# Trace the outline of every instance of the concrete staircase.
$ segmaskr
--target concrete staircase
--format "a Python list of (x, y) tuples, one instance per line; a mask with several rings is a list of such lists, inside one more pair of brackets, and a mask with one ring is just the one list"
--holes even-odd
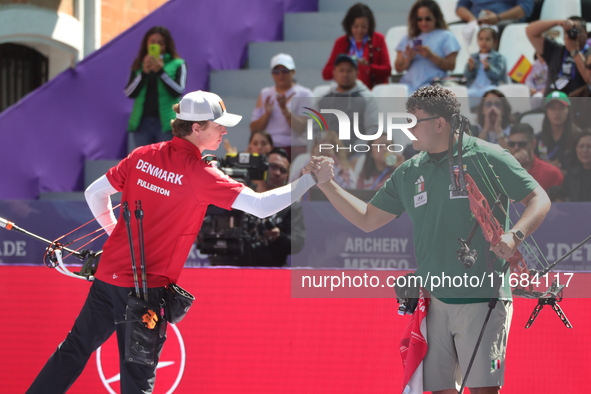
[[(296, 64), (296, 78), (299, 83), (311, 89), (319, 85), (328, 84), (322, 78), (321, 73), (331, 51), (336, 38), (344, 34), (341, 22), (350, 6), (358, 2), (357, 0), (319, 0), (319, 13), (289, 13), (285, 15), (284, 28), (284, 41), (270, 42), (254, 42), (249, 45), (248, 56), (248, 68), (239, 70), (215, 71), (210, 72), (210, 90), (222, 96), (229, 111), (243, 116), (243, 120), (235, 127), (230, 129), (227, 138), (241, 151), (246, 149), (250, 133), (250, 119), (260, 91), (263, 87), (272, 85), (273, 81), (269, 70), (271, 57), (280, 52), (291, 54)], [(376, 30), (385, 35), (389, 28), (396, 25), (405, 25), (412, 2), (408, 1), (376, 0), (363, 1), (372, 9), (376, 22)], [(85, 188), (119, 161), (102, 160), (100, 161), (87, 161), (85, 167)], [(68, 200), (75, 201), (84, 200), (83, 192), (71, 193), (42, 193), (39, 200)], [(214, 154), (221, 157), (226, 153), (222, 145)], [(394, 57), (390, 54), (392, 62)]]
[[(241, 123), (230, 131), (227, 137), (240, 150), (245, 150), (248, 144), (250, 118), (261, 88), (274, 84), (269, 70), (271, 57), (278, 53), (287, 53), (293, 56), (296, 66), (296, 81), (310, 89), (329, 82), (322, 80), (321, 72), (329, 56), (336, 38), (344, 34), (341, 24), (347, 10), (358, 0), (319, 0), (319, 11), (315, 13), (285, 13), (284, 30), (284, 40), (276, 42), (257, 42), (249, 44), (248, 59), (248, 68), (240, 70), (214, 71), (210, 73), (210, 89), (223, 97), (229, 111), (240, 114), (244, 117)], [(375, 0), (363, 1), (372, 9), (376, 22), (376, 30), (385, 35), (390, 26), (406, 25), (409, 11), (413, 3), (409, 1)], [(223, 155), (224, 151), (221, 147), (216, 154)], [(390, 53), (392, 62), (394, 59)]]

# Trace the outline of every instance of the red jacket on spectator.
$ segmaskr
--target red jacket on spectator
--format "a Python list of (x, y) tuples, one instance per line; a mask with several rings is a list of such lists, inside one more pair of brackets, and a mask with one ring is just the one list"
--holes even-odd
[(547, 190), (551, 187), (556, 186), (561, 186), (563, 182), (564, 177), (561, 171), (555, 166), (538, 158), (538, 157), (534, 155), (534, 159), (531, 167), (528, 171), (531, 176), (542, 186), (544, 190)]
[[(368, 65), (362, 64), (358, 62), (358, 79), (362, 81), (369, 89), (378, 84), (388, 83), (392, 68), (384, 36), (380, 33), (374, 32), (373, 36), (366, 44), (363, 49), (363, 57), (368, 63)], [(333, 75), (334, 63), (337, 56), (342, 53), (346, 54), (355, 55), (355, 51), (350, 51), (350, 38), (345, 35), (340, 37), (336, 40), (331, 54), (323, 70), (322, 75), (324, 80), (333, 80)]]

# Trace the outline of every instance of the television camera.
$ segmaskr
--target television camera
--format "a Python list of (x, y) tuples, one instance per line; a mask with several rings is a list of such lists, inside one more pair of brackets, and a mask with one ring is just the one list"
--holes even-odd
[[(267, 245), (268, 241), (264, 232), (275, 227), (272, 219), (261, 219), (238, 210), (230, 211), (211, 205), (207, 210), (197, 241), (197, 247), (201, 253), (210, 255), (210, 262), (214, 265), (230, 264), (235, 265), (249, 265), (251, 251)], [(265, 155), (245, 153), (229, 154), (222, 160), (214, 156), (204, 156), (204, 161), (215, 166), (225, 174), (235, 180), (248, 186), (252, 181), (265, 179), (268, 167), (268, 162)]]

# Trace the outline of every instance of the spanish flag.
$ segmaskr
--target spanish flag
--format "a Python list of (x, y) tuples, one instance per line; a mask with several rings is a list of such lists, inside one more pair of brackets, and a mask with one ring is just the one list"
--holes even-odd
[(517, 83), (523, 83), (531, 71), (532, 70), (532, 66), (528, 59), (523, 55), (522, 55), (513, 67), (508, 74), (511, 79)]

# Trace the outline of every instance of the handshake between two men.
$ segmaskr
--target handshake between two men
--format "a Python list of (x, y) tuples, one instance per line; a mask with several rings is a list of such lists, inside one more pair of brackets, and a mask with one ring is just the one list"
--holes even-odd
[(310, 160), (307, 165), (303, 169), (301, 174), (311, 174), (317, 184), (322, 184), (328, 182), (333, 178), (334, 174), (334, 161), (332, 158), (323, 156), (312, 156)]

